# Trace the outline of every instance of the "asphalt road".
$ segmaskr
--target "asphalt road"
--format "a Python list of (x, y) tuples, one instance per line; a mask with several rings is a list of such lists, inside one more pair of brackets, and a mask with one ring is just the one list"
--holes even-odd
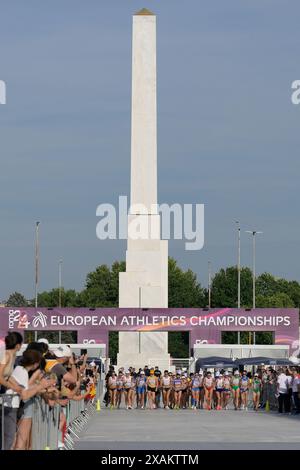
[(110, 410), (104, 408), (93, 416), (85, 430), (81, 434), (80, 439), (76, 444), (76, 449), (120, 450), (164, 450), (241, 449), (300, 449), (300, 415), (280, 415), (273, 412), (257, 411), (239, 411), (229, 410), (225, 411), (185, 410), (176, 411), (159, 409), (155, 410)]

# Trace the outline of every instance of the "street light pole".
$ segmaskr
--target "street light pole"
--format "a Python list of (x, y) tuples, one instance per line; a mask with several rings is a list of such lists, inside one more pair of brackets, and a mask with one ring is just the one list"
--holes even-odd
[(39, 228), (40, 222), (37, 221), (36, 223), (35, 240), (35, 308), (37, 308), (38, 304), (38, 293), (39, 273)]
[(252, 235), (253, 239), (253, 309), (257, 308), (256, 307), (256, 236), (257, 234), (261, 234), (264, 232), (258, 231), (246, 231), (246, 233), (250, 233)]
[[(39, 228), (40, 222), (38, 221), (36, 222), (35, 239), (35, 306), (36, 310), (38, 306), (38, 294), (39, 274)], [(37, 331), (35, 331), (34, 334), (34, 340), (37, 341)]]
[(62, 267), (63, 259), (59, 260), (59, 308), (61, 308), (62, 304)]
[(208, 307), (210, 310), (211, 306), (211, 263), (212, 262), (208, 261)]
[(238, 276), (238, 307), (240, 310), (241, 304), (241, 260), (241, 233), (240, 222), (238, 221), (236, 221), (238, 232), (238, 262), (237, 266)]

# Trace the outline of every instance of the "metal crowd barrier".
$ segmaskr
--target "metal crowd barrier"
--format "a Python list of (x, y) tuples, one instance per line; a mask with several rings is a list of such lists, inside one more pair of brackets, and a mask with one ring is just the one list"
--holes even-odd
[[(84, 400), (76, 401), (70, 400), (66, 406), (61, 406), (57, 404), (51, 407), (39, 396), (31, 399), (33, 408), (32, 418), (31, 439), (31, 450), (53, 450), (60, 449), (71, 450), (74, 448), (75, 440), (79, 438), (79, 434), (87, 424), (90, 418), (96, 409), (93, 402), (85, 402)], [(5, 449), (5, 408), (11, 407), (12, 397), (17, 395), (0, 394), (0, 428), (1, 434), (0, 445), (0, 449)], [(66, 420), (66, 426), (63, 432), (60, 431), (61, 413), (64, 413)]]
[(0, 393), (0, 450), (2, 450), (6, 449), (5, 436), (5, 418), (5, 409), (8, 409), (7, 410), (12, 407), (12, 401), (14, 397), (18, 397), (18, 394), (14, 393), (10, 394), (6, 394)]
[[(89, 419), (95, 411), (95, 407), (91, 402), (85, 403), (84, 400), (76, 401), (70, 400), (66, 406), (56, 405), (50, 408), (39, 396), (34, 399), (34, 410), (32, 426), (32, 450), (53, 450), (60, 449), (71, 450), (74, 448), (75, 440), (79, 438), (79, 434), (87, 424)], [(66, 424), (66, 428), (63, 432), (59, 430), (60, 424), (61, 413), (65, 414)]]
[(276, 383), (271, 383), (267, 382), (263, 384), (263, 385), (261, 397), (261, 407), (265, 407), (268, 402), (269, 409), (274, 410), (278, 408), (278, 400), (276, 396), (277, 392), (277, 387)]
[(58, 449), (59, 428), (60, 412), (60, 406), (56, 405), (53, 407), (49, 407), (41, 397), (35, 397), (33, 400), (32, 434), (32, 449), (35, 450), (43, 450)]

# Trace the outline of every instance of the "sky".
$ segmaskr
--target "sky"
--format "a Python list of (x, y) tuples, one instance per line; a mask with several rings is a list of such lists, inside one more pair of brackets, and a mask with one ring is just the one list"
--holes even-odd
[(0, 1), (0, 79), (5, 81), (7, 89), (7, 105), (0, 105), (0, 300), (6, 299), (11, 292), (19, 291), (29, 298), (34, 298), (34, 243), (35, 221), (40, 221), (40, 291), (58, 287), (58, 260), (63, 258), (63, 283), (66, 288), (83, 289), (87, 273), (101, 264), (125, 259), (126, 241), (101, 241), (96, 238), (96, 207), (101, 203), (116, 203), (119, 195), (130, 195), (131, 46), (132, 14), (145, 6), (157, 15), (158, 167), (158, 194), (160, 203), (201, 203), (205, 205), (205, 245), (201, 251), (186, 251), (184, 241), (170, 241), (169, 253), (185, 269), (190, 268), (196, 272), (201, 283), (207, 285), (208, 260), (212, 263), (213, 272), (236, 263), (237, 253), (235, 220), (240, 220), (242, 232), (242, 265), (252, 266), (251, 238), (243, 231), (254, 229), (264, 231), (257, 239), (257, 272), (270, 272), (277, 276), (300, 281), (299, 247), (300, 243), (299, 180), (300, 107), (291, 103), (291, 83), (300, 78), (299, 1), (259, 0), (213, 0), (209, 2), (169, 0), (140, 2), (135, 0), (101, 1), (55, 0), (44, 2), (37, 0)]

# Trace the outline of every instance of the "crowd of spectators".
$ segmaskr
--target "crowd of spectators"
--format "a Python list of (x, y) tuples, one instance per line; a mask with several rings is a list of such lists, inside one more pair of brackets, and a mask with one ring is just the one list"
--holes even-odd
[(4, 450), (31, 450), (31, 438), (34, 397), (40, 397), (50, 408), (60, 404), (59, 428), (62, 446), (66, 429), (66, 414), (65, 410), (70, 401), (89, 400), (94, 400), (96, 395), (96, 387), (99, 376), (98, 367), (94, 362), (88, 363), (88, 358), (86, 353), (76, 358), (69, 345), (62, 344), (50, 351), (47, 339), (40, 339), (36, 342), (29, 343), (24, 352), (20, 354), (23, 342), (22, 334), (15, 332), (10, 332), (5, 338), (5, 347), (0, 362), (0, 449), (4, 436)]

